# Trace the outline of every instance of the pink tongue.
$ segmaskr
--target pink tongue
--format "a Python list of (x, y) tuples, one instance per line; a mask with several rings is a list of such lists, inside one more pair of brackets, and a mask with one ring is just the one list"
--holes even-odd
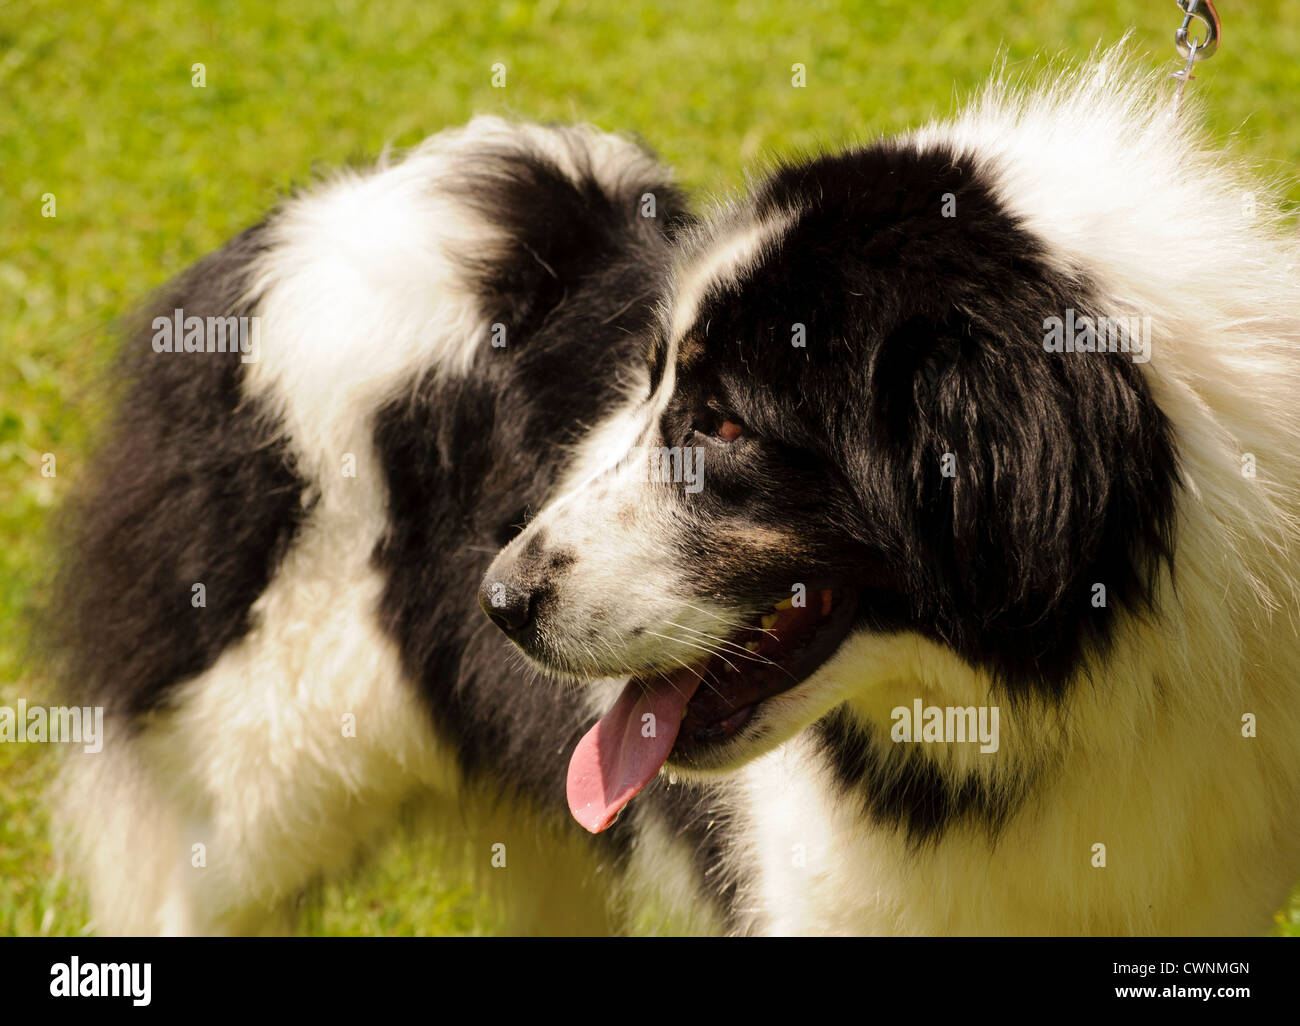
[(701, 681), (698, 674), (688, 670), (651, 683), (635, 679), (628, 682), (612, 709), (581, 738), (571, 758), (567, 779), (567, 798), (572, 815), (587, 830), (596, 834), (608, 828), (628, 802), (653, 778), (669, 756), (679, 730), (683, 711)]

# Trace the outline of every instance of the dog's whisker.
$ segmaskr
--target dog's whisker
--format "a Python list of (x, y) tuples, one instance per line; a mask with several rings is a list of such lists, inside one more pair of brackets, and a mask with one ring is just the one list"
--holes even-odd
[(714, 646), (707, 645), (680, 638), (676, 638), (653, 631), (647, 630), (647, 634), (689, 647), (704, 651), (721, 659), (734, 672), (739, 672), (734, 664), (729, 661), (723, 651)]
[[(695, 674), (699, 678), (702, 685), (706, 686), (720, 698), (726, 698), (708, 678), (707, 671), (703, 671), (670, 654), (668, 657), (685, 669)], [(656, 671), (660, 676), (672, 683), (668, 676), (661, 671)], [(674, 689), (680, 694), (680, 690), (673, 684)]]
[(691, 609), (704, 615), (710, 616), (722, 622), (725, 627), (737, 629), (746, 626), (743, 620), (729, 618), (713, 611), (700, 607), (688, 602), (682, 602), (681, 604)]
[(772, 664), (776, 661), (760, 655), (729, 639), (720, 638), (694, 628), (671, 621), (666, 621), (667, 625), (690, 632), (703, 638), (707, 638), (727, 646), (734, 655), (751, 661), (768, 664)]
[(699, 613), (710, 616), (720, 621), (724, 627), (734, 631), (747, 630), (764, 634), (774, 639), (779, 640), (777, 635), (770, 629), (741, 620), (729, 618), (687, 602), (683, 602), (682, 605)]

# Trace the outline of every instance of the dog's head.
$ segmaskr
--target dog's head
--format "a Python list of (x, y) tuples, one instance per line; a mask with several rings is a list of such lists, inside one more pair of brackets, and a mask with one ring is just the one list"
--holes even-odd
[(491, 617), (540, 668), (579, 680), (631, 676), (621, 698), (575, 752), (569, 783), (571, 807), (588, 829), (602, 829), (666, 761), (688, 772), (726, 770), (754, 757), (811, 724), (892, 668), (863, 672), (874, 638), (920, 634), (1015, 695), (1060, 696), (1091, 651), (1104, 650), (1114, 631), (1115, 611), (1149, 602), (1153, 576), (1170, 550), (1176, 468), (1172, 437), (1124, 337), (1117, 352), (1062, 352), (1050, 342), (1055, 323), (1082, 325), (1095, 314), (1091, 286), (1013, 218), (998, 199), (995, 170), (951, 150), (890, 143), (785, 166), (685, 243), (670, 301), (647, 357), (645, 387), (622, 417), (594, 435), (580, 471), (495, 560), (482, 585), (481, 602)]

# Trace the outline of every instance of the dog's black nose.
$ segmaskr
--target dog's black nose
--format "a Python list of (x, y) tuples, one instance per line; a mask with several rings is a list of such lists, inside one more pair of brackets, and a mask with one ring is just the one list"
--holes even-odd
[(521, 631), (529, 625), (533, 617), (533, 594), (531, 590), (514, 585), (485, 580), (479, 590), (479, 604), (490, 620), (505, 633), (513, 635)]

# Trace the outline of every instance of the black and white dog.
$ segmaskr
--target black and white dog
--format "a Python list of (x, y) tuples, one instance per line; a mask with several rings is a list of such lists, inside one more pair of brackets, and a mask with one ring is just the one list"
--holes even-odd
[[(104, 752), (76, 756), (62, 777), (61, 825), (89, 883), (100, 932), (267, 931), (309, 880), (345, 866), (404, 802), (429, 806), (495, 878), (519, 932), (604, 932), (649, 894), (677, 929), (746, 933), (1246, 933), (1262, 931), (1300, 872), (1300, 259), (1263, 191), (1169, 119), (1155, 89), (1112, 55), (1049, 90), (1025, 94), (999, 84), (957, 118), (899, 138), (780, 166), (751, 192), (697, 223), (664, 169), (636, 144), (591, 129), (542, 127), (482, 117), (366, 174), (348, 174), (298, 195), (168, 287), (130, 340), (120, 415), (76, 500), (64, 595), (67, 677), (110, 712)], [(212, 350), (209, 318), (255, 321), (254, 344)]]

